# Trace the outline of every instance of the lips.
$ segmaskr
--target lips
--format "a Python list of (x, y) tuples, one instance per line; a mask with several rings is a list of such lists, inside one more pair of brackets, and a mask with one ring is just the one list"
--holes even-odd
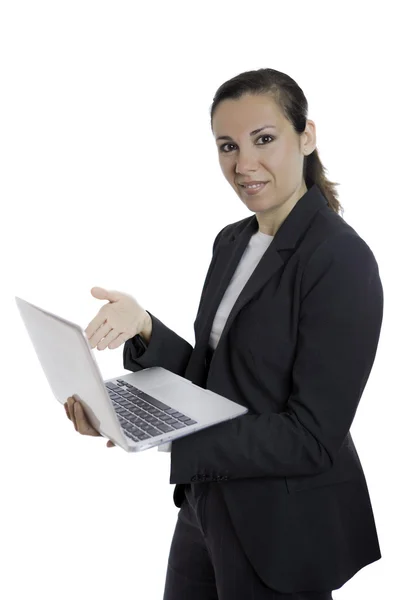
[(268, 181), (264, 182), (266, 183), (257, 184), (253, 184), (258, 186), (254, 188), (252, 187), (248, 187), (241, 184), (238, 185), (243, 188), (243, 192), (247, 195), (245, 196), (254, 196), (262, 191), (268, 183)]
[(259, 181), (252, 181), (248, 182), (243, 182), (238, 184), (241, 185), (243, 187), (250, 185), (254, 185), (263, 184), (267, 182)]

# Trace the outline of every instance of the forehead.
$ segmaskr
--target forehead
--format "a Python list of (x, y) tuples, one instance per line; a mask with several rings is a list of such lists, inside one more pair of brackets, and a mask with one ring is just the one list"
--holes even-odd
[(213, 118), (213, 130), (216, 137), (220, 135), (229, 135), (233, 132), (237, 134), (242, 132), (247, 133), (251, 130), (264, 125), (273, 125), (280, 129), (284, 127), (285, 119), (274, 99), (269, 96), (265, 95), (258, 96), (248, 94), (237, 99), (228, 99), (221, 102), (216, 109)]

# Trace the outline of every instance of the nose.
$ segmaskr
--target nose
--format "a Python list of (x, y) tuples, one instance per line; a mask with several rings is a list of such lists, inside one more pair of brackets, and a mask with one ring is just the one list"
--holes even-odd
[(245, 173), (258, 170), (259, 163), (258, 158), (255, 152), (247, 151), (239, 154), (236, 162), (236, 173), (246, 174)]

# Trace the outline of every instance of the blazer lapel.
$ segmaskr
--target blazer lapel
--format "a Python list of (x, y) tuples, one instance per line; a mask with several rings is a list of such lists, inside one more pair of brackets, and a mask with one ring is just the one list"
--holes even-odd
[[(225, 338), (237, 314), (285, 263), (286, 258), (285, 251), (289, 251), (289, 256), (293, 252), (300, 239), (310, 225), (318, 210), (327, 206), (327, 201), (318, 186), (314, 184), (299, 200), (281, 225), (272, 242), (266, 251), (238, 297), (229, 315), (222, 333), (219, 343)], [(227, 238), (222, 238), (216, 249), (215, 266), (210, 278), (199, 314), (201, 324), (196, 345), (198, 352), (206, 354), (212, 324), (219, 305), (251, 237), (258, 231), (258, 222), (255, 214), (244, 221), (240, 221)]]

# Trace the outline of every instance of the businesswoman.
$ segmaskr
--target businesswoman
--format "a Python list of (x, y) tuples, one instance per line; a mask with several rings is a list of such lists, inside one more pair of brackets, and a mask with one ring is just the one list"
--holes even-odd
[[(179, 510), (167, 566), (164, 600), (328, 599), (363, 567), (380, 559), (381, 555), (368, 489), (359, 457), (349, 431), (375, 359), (383, 313), (383, 293), (378, 266), (370, 247), (339, 214), (341, 208), (332, 183), (327, 180), (316, 147), (316, 124), (307, 118), (308, 103), (300, 87), (286, 74), (267, 68), (240, 74), (219, 87), (211, 107), (211, 124), (222, 172), (251, 215), (225, 227), (216, 235), (194, 326), (195, 348), (125, 294), (93, 288), (95, 297), (109, 300), (86, 330), (92, 346), (115, 348), (123, 343), (123, 367), (132, 371), (159, 365), (249, 408), (248, 414), (172, 442), (170, 483), (175, 484), (174, 501)], [(80, 404), (69, 398), (66, 404), (67, 413), (80, 433), (98, 434), (89, 426)]]

